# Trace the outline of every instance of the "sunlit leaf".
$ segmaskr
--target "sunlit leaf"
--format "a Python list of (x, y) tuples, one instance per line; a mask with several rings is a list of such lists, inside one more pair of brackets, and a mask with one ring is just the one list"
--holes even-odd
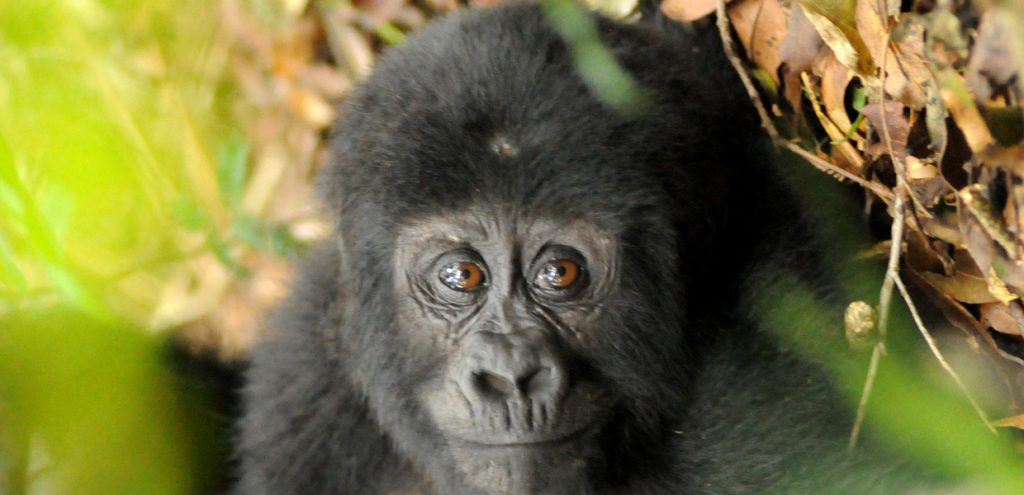
[(241, 197), (248, 171), (248, 163), (251, 146), (238, 135), (232, 135), (224, 145), (218, 158), (217, 167), (217, 176), (219, 189), (232, 210), (237, 209)]

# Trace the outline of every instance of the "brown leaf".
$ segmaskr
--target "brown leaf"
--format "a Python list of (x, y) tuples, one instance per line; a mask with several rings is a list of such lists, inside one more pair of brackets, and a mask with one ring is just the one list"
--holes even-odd
[(715, 11), (717, 4), (717, 0), (664, 0), (661, 4), (661, 11), (668, 17), (679, 21), (688, 22), (698, 19), (710, 14)]
[(983, 100), (989, 99), (994, 89), (1008, 84), (1020, 72), (1023, 53), (1014, 53), (1015, 44), (1006, 20), (996, 15), (996, 12), (990, 10), (983, 13), (978, 30), (978, 36), (971, 53), (966, 75), (967, 83), (979, 98)]
[(1024, 429), (1024, 415), (1017, 415), (996, 420), (992, 421), (992, 426), (1005, 427), (1012, 427), (1020, 429)]
[(831, 53), (830, 55), (822, 60), (817, 69), (821, 77), (821, 98), (826, 113), (835, 125), (845, 134), (853, 124), (846, 111), (845, 103), (846, 89), (853, 77), (852, 71), (837, 60)]
[(825, 114), (819, 101), (813, 83), (807, 73), (801, 73), (801, 79), (807, 90), (807, 94), (813, 110), (823, 128), (832, 140), (838, 143), (832, 146), (832, 158), (839, 166), (856, 173), (860, 173), (865, 161), (861, 155), (845, 137), (845, 130), (841, 129)]
[(952, 114), (955, 121), (962, 132), (971, 150), (976, 153), (981, 153), (993, 144), (994, 140), (984, 120), (980, 114), (964, 82), (954, 70), (948, 69), (938, 75), (940, 94), (946, 106)]
[(790, 6), (790, 12), (786, 34), (783, 38), (779, 55), (782, 66), (782, 77), (785, 89), (785, 97), (792, 107), (798, 112), (801, 104), (801, 93), (800, 74), (811, 69), (813, 65), (825, 47), (824, 43), (817, 31), (807, 18), (802, 7), (797, 2)]
[[(990, 292), (988, 284), (984, 278), (972, 276), (964, 273), (956, 273), (952, 278), (928, 272), (921, 272), (920, 277), (935, 288), (959, 301), (970, 304), (1001, 303), (1006, 302)], [(1011, 300), (1016, 297), (1011, 295)]]
[(998, 217), (993, 214), (987, 191), (983, 185), (977, 183), (958, 192), (961, 202), (960, 228), (966, 247), (988, 281), (991, 288), (997, 288), (1008, 283), (1019, 294), (1024, 286), (1024, 265), (1020, 262), (1009, 258), (1007, 253), (1015, 253), (1015, 244)]
[(1024, 311), (1018, 302), (1013, 301), (1005, 305), (1003, 304), (984, 304), (980, 306), (981, 319), (982, 323), (1001, 333), (1020, 336), (1024, 336)]
[(909, 135), (909, 122), (903, 113), (904, 105), (893, 101), (886, 101), (884, 108), (884, 124), (883, 119), (883, 108), (881, 103), (871, 103), (864, 106), (861, 111), (879, 134), (882, 144), (886, 146), (890, 144), (890, 139), (893, 151), (898, 159), (904, 160), (907, 155), (907, 139)]
[(924, 50), (924, 25), (916, 22), (905, 23), (894, 29), (889, 28), (889, 13), (879, 10), (884, 7), (875, 1), (859, 1), (856, 6), (855, 19), (858, 31), (876, 65), (885, 64), (883, 76), (885, 92), (893, 98), (916, 110), (923, 108), (926, 102), (924, 84), (932, 78), (923, 54)]
[(804, 8), (807, 19), (815, 28), (823, 40), (832, 50), (840, 62), (862, 75), (873, 75), (875, 64), (857, 29), (855, 17), (855, 7), (858, 0), (799, 0), (800, 5)]
[(732, 24), (751, 61), (764, 70), (778, 83), (778, 68), (781, 63), (780, 52), (782, 40), (786, 33), (788, 23), (786, 13), (778, 0), (742, 0), (730, 6), (728, 14)]

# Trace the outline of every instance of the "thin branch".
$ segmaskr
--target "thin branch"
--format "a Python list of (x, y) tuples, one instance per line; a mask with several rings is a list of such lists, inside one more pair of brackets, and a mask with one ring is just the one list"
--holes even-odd
[(948, 374), (952, 377), (985, 425), (993, 434), (998, 434), (985, 413), (976, 401), (962, 380), (945, 359), (941, 353), (934, 339), (924, 325), (908, 292), (898, 274), (893, 279), (910, 311), (916, 325), (935, 357)]
[(885, 352), (885, 342), (892, 296), (892, 288), (898, 273), (904, 227), (904, 199), (905, 189), (897, 189), (893, 206), (894, 212), (894, 217), (891, 229), (891, 241), (887, 267), (880, 291), (879, 300), (879, 314), (878, 327), (879, 339), (874, 347), (871, 361), (850, 437), (848, 447), (852, 451), (856, 446), (877, 372), (878, 361)]
[(882, 282), (879, 298), (879, 325), (878, 325), (880, 341), (884, 343), (887, 334), (889, 314), (890, 310), (893, 284), (898, 276), (899, 264), (902, 252), (902, 242), (905, 229), (905, 198), (906, 188), (897, 190), (893, 208), (894, 212), (891, 230), (891, 244), (885, 276)]
[(729, 20), (726, 12), (724, 0), (717, 0), (716, 13), (718, 29), (726, 56), (743, 83), (748, 95), (755, 107), (760, 118), (762, 127), (766, 130), (773, 143), (779, 141), (779, 134), (771, 120), (759, 95), (736, 52), (729, 27)]
[(875, 381), (880, 360), (884, 346), (879, 342), (874, 345), (865, 384), (863, 388), (852, 430), (850, 436), (848, 444), (848, 450), (854, 450), (857, 443), (869, 400), (873, 390), (873, 385)]
[(888, 203), (893, 199), (894, 195), (892, 191), (882, 185), (868, 181), (845, 170), (811, 153), (803, 148), (799, 145), (785, 140), (779, 139), (776, 144), (800, 156), (809, 162), (818, 169), (829, 174), (838, 175), (853, 182), (870, 191)]

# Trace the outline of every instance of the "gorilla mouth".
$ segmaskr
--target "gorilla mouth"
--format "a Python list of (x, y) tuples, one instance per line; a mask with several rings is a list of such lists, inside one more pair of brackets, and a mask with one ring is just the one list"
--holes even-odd
[(453, 435), (452, 439), (467, 446), (478, 448), (543, 448), (574, 443), (593, 436), (599, 431), (603, 424), (600, 417), (596, 417), (591, 421), (573, 425), (560, 431), (547, 432), (542, 434), (512, 435), (505, 436), (496, 435), (492, 432), (482, 432), (478, 435), (471, 434)]

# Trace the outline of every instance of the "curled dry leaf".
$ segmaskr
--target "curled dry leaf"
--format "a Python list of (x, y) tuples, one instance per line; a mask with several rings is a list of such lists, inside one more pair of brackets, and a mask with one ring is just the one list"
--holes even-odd
[(882, 149), (888, 152), (888, 146), (891, 145), (895, 158), (903, 160), (907, 157), (907, 142), (910, 127), (908, 121), (903, 112), (905, 105), (892, 101), (885, 101), (883, 118), (883, 104), (877, 102), (866, 104), (861, 111), (869, 121), (878, 134), (884, 147)]
[(817, 67), (817, 72), (821, 78), (821, 97), (825, 112), (834, 124), (845, 134), (853, 124), (846, 111), (845, 100), (847, 87), (853, 78), (853, 72), (837, 60), (832, 53), (823, 58)]
[(787, 29), (782, 41), (779, 53), (781, 68), (781, 76), (784, 86), (784, 96), (794, 110), (799, 111), (801, 104), (801, 90), (800, 74), (811, 69), (825, 47), (824, 43), (817, 31), (807, 18), (799, 3), (793, 3), (790, 8), (790, 12)]
[(996, 420), (992, 421), (992, 425), (1000, 427), (1012, 427), (1020, 429), (1024, 429), (1024, 415), (1017, 415)]
[(1017, 298), (1016, 296), (1005, 291), (999, 291), (999, 294), (993, 294), (989, 289), (989, 285), (985, 278), (958, 272), (954, 276), (948, 277), (929, 272), (923, 272), (919, 274), (922, 279), (940, 291), (959, 301), (972, 304), (1005, 303)]
[(994, 217), (987, 192), (981, 184), (975, 184), (960, 191), (959, 195), (962, 205), (960, 220), (960, 230), (967, 248), (980, 269), (984, 273), (992, 291), (996, 293), (1009, 285), (1018, 295), (1024, 287), (1024, 265), (1018, 260), (1011, 259), (1006, 253), (1015, 253), (1013, 241), (998, 217)]
[(718, 0), (664, 0), (661, 4), (661, 11), (670, 18), (685, 22), (690, 22), (708, 15), (715, 11)]
[(787, 15), (783, 7), (778, 0), (741, 0), (731, 6), (728, 13), (730, 21), (746, 51), (748, 58), (765, 71), (778, 84), (778, 68), (781, 63), (780, 50), (787, 28)]
[(333, 55), (348, 75), (357, 80), (361, 79), (368, 74), (374, 59), (373, 51), (365, 34), (351, 24), (339, 10), (330, 10), (324, 16), (325, 30), (328, 40), (328, 45)]
[(855, 19), (858, 31), (875, 64), (880, 65), (884, 61), (884, 90), (892, 98), (916, 110), (923, 108), (926, 102), (924, 84), (932, 78), (924, 55), (924, 25), (917, 22), (908, 22), (890, 30), (889, 14), (880, 10), (883, 6), (874, 1), (859, 1), (856, 6)]
[(335, 115), (334, 111), (330, 104), (322, 98), (314, 93), (299, 87), (295, 87), (288, 93), (288, 103), (292, 110), (309, 124), (318, 129), (324, 128), (331, 123)]
[(982, 323), (997, 331), (1006, 334), (1020, 336), (1024, 337), (1024, 311), (1018, 301), (1012, 301), (1007, 304), (984, 304), (980, 306), (981, 319)]
[(964, 136), (971, 150), (975, 153), (981, 153), (994, 143), (994, 139), (989, 130), (964, 82), (955, 71), (948, 69), (941, 72), (938, 78), (941, 97)]
[(859, 74), (869, 76), (874, 73), (875, 64), (857, 29), (855, 14), (856, 0), (798, 0), (808, 20), (815, 28), (823, 40), (832, 50), (841, 62)]
[(861, 155), (845, 137), (846, 131), (838, 127), (825, 113), (818, 99), (816, 87), (806, 72), (801, 74), (801, 78), (813, 110), (822, 126), (834, 144), (831, 148), (832, 157), (833, 161), (846, 170), (856, 173), (860, 173), (864, 163)]

